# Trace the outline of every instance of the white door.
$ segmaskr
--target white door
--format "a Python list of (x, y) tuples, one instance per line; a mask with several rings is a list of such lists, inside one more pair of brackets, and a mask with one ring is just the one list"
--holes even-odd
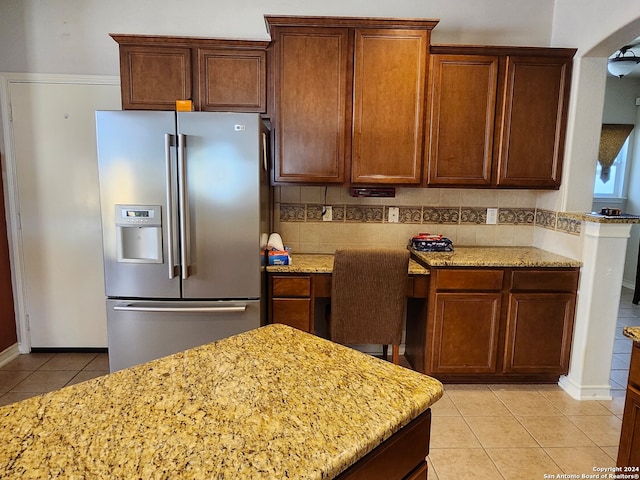
[(120, 109), (120, 89), (118, 85), (12, 82), (9, 87), (16, 182), (21, 228), (20, 232), (21, 262), (24, 316), (30, 326), (30, 342), (32, 347), (107, 347), (107, 341), (98, 178), (95, 133), (95, 109)]

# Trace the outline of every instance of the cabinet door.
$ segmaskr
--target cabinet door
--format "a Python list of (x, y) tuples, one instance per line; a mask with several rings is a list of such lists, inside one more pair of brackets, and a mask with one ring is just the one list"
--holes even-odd
[(262, 113), (266, 111), (266, 52), (257, 50), (227, 49), (202, 49), (198, 50), (199, 74), (199, 89), (200, 111), (224, 111), (257, 112)]
[(501, 293), (436, 293), (431, 340), (431, 367), (427, 373), (496, 373), (497, 355), (498, 348)]
[(311, 306), (311, 300), (308, 298), (272, 298), (272, 323), (279, 323), (288, 325), (297, 328), (306, 332), (311, 332), (311, 324), (310, 320)]
[(640, 391), (631, 386), (628, 386), (625, 401), (625, 405), (623, 415), (623, 420), (618, 454), (617, 463), (617, 467), (624, 467), (629, 466), (636, 467), (640, 465)]
[(511, 293), (510, 297), (505, 347), (504, 368), (505, 373), (553, 373), (564, 374), (568, 372), (574, 319), (575, 295), (568, 293)]
[(179, 99), (192, 99), (192, 73), (191, 48), (150, 46), (120, 45), (120, 63), (122, 102), (122, 109), (157, 110), (175, 110), (175, 101)]
[(352, 183), (367, 183), (418, 184), (421, 180), (422, 165), (424, 96), (426, 59), (428, 54), (429, 32), (417, 30), (394, 30), (358, 29), (355, 35), (355, 52), (352, 167), (351, 178)]
[(344, 183), (345, 160), (348, 149), (348, 128), (350, 117), (347, 113), (351, 103), (348, 97), (351, 67), (348, 28), (308, 28), (284, 27), (273, 29), (274, 47), (276, 70), (274, 78), (275, 84), (275, 150), (274, 181), (293, 183)]
[(299, 329), (304, 331), (313, 333), (313, 323), (311, 291), (311, 277), (307, 275), (297, 276), (279, 275), (275, 274), (269, 276), (270, 294), (270, 319), (271, 323), (282, 323)]
[(508, 56), (506, 64), (506, 71), (503, 120), (500, 135), (500, 145), (497, 184), (505, 187), (559, 188), (561, 179), (571, 65), (571, 61), (564, 58)]
[(498, 73), (498, 56), (464, 55), (431, 55), (429, 95), (430, 114), (426, 148), (428, 155), (428, 163), (426, 183), (430, 185), (464, 185), (491, 186), (494, 128)]

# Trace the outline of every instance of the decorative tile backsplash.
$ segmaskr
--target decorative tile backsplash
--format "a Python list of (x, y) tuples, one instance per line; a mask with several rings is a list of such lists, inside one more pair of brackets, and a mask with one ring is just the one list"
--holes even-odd
[[(395, 198), (373, 198), (352, 197), (347, 187), (287, 186), (274, 188), (274, 228), (293, 252), (330, 253), (341, 247), (374, 245), (392, 247), (405, 247), (412, 236), (422, 232), (444, 235), (457, 245), (494, 246), (528, 246), (533, 244), (537, 229), (542, 228), (565, 234), (574, 239), (580, 235), (582, 216), (536, 208), (539, 192), (527, 190), (409, 188), (397, 188)], [(487, 208), (497, 209), (496, 224), (487, 224)], [(398, 222), (388, 222), (390, 207), (398, 210)], [(331, 221), (322, 221), (326, 204), (331, 206)]]
[[(487, 209), (474, 207), (441, 207), (419, 206), (400, 206), (398, 224), (486, 225)], [(568, 214), (533, 208), (520, 208), (500, 207), (498, 209), (497, 225), (528, 226), (537, 226), (574, 235), (580, 235), (582, 222)], [(332, 205), (332, 223), (340, 222), (351, 223), (387, 223), (390, 206), (354, 205)], [(311, 204), (287, 204), (280, 204), (279, 222), (323, 222), (323, 205)]]

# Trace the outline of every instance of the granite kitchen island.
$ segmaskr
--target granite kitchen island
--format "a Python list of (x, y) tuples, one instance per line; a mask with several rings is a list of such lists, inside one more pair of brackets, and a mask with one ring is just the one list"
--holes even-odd
[(429, 449), (430, 405), (442, 396), (442, 385), (434, 379), (283, 325), (271, 325), (0, 408), (0, 478), (175, 478), (204, 479), (286, 478), (307, 479), (346, 478), (373, 467), (378, 475), (389, 475), (385, 468), (403, 468), (401, 477), (395, 472), (384, 478), (426, 478), (425, 457)]

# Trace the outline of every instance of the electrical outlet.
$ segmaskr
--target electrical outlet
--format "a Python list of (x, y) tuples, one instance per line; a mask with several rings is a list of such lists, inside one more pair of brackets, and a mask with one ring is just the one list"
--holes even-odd
[(497, 224), (498, 209), (496, 208), (487, 208), (486, 220), (486, 224)]
[(323, 213), (324, 211), (322, 218), (323, 221), (332, 221), (332, 206), (324, 206), (323, 209)]
[(388, 222), (391, 223), (398, 223), (399, 221), (399, 207), (389, 207), (388, 210)]

